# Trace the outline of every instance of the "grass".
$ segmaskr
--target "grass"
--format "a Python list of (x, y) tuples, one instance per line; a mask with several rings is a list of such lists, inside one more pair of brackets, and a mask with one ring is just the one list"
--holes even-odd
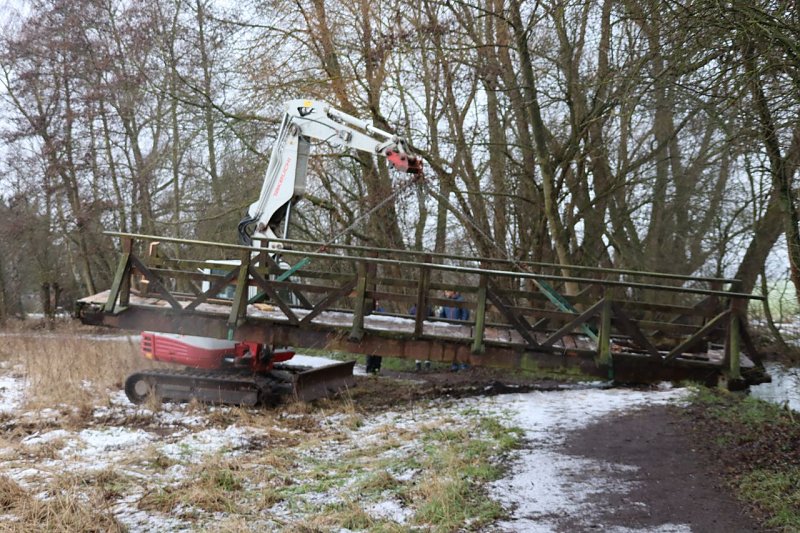
[(698, 387), (692, 398), (693, 427), (699, 438), (710, 444), (712, 452), (739, 498), (753, 509), (755, 515), (768, 527), (781, 531), (800, 531), (800, 415), (777, 405), (725, 391)]
[(192, 467), (185, 481), (174, 486), (158, 487), (144, 494), (138, 503), (138, 509), (170, 513), (180, 506), (187, 509), (196, 508), (208, 512), (239, 513), (248, 498), (245, 488), (245, 477), (241, 472), (241, 468), (237, 462), (223, 459), (218, 456), (214, 456)]
[(469, 524), (471, 528), (479, 528), (495, 521), (505, 515), (502, 507), (496, 502), (486, 497), (481, 487), (502, 475), (503, 469), (498, 458), (521, 445), (523, 432), (518, 428), (509, 428), (503, 425), (495, 417), (481, 416), (476, 426), (456, 428), (430, 428), (422, 438), (427, 441), (425, 456), (417, 459), (425, 471), (425, 483), (416, 486), (407, 497), (419, 503), (413, 521), (420, 526), (430, 526), (435, 531), (455, 531)]
[(49, 487), (45, 496), (34, 496), (10, 478), (0, 475), (0, 511), (15, 517), (14, 521), (7, 520), (4, 525), (15, 531), (81, 532), (121, 532), (125, 529), (111, 514), (101, 495), (97, 493), (87, 493), (76, 490), (75, 486), (62, 486), (63, 480), (56, 479), (55, 485)]
[[(277, 490), (288, 501), (312, 514), (292, 527), (290, 531), (312, 531), (344, 529), (376, 531), (406, 531), (420, 528), (427, 531), (475, 530), (491, 523), (504, 515), (502, 507), (487, 497), (482, 487), (503, 474), (502, 458), (521, 444), (523, 432), (519, 429), (506, 427), (497, 418), (474, 413), (461, 417), (444, 416), (439, 411), (428, 423), (403, 429), (402, 438), (396, 438), (382, 426), (372, 428), (371, 435), (387, 437), (374, 439), (369, 446), (361, 446), (333, 457), (314, 459), (301, 456), (305, 466), (303, 474), (295, 473), (296, 483)], [(403, 504), (408, 513), (409, 524), (377, 518), (366, 510), (370, 504), (393, 501)], [(414, 442), (414, 452), (396, 453)], [(328, 500), (335, 493), (343, 496)], [(315, 504), (321, 496), (324, 503)]]
[(29, 407), (53, 407), (58, 404), (76, 407), (78, 418), (88, 412), (79, 413), (81, 408), (85, 409), (108, 401), (108, 390), (120, 390), (127, 375), (135, 370), (150, 366), (149, 362), (140, 356), (138, 342), (131, 340), (101, 340), (85, 336), (86, 331), (79, 325), (69, 322), (59, 322), (56, 330), (45, 334), (23, 331), (4, 337), (0, 359), (15, 365), (24, 373), (29, 385), (26, 400)]
[(743, 498), (758, 505), (760, 508), (768, 510), (769, 515), (766, 519), (766, 525), (773, 528), (777, 528), (787, 531), (800, 531), (800, 465), (794, 465), (781, 469), (757, 469), (746, 474), (737, 483), (739, 492)]
[[(189, 526), (223, 531), (263, 530), (312, 531), (345, 529), (385, 532), (416, 530), (445, 531), (477, 529), (503, 515), (500, 506), (487, 498), (481, 486), (503, 474), (503, 457), (520, 444), (522, 433), (477, 410), (460, 410), (457, 402), (429, 402), (387, 393), (407, 385), (389, 380), (364, 380), (385, 385), (386, 389), (361, 387), (386, 401), (384, 405), (351, 395), (312, 404), (298, 403), (283, 406), (280, 410), (224, 408), (190, 405), (168, 408), (160, 415), (147, 414), (146, 406), (133, 412), (110, 402), (110, 392), (119, 391), (126, 374), (151, 365), (139, 355), (138, 343), (88, 339), (79, 328), (63, 327), (58, 336), (12, 335), (5, 338), (0, 360), (5, 358), (19, 375), (26, 375), (30, 387), (25, 408), (29, 414), (47, 406), (62, 411), (51, 425), (27, 426), (15, 413), (1, 442), (14, 452), (0, 472), (0, 513), (17, 517), (12, 530), (81, 531), (123, 531), (110, 510), (126, 496), (139, 495), (137, 506), (143, 512), (186, 520)], [(35, 467), (44, 461), (70, 463), (64, 453), (75, 433), (25, 447), (19, 441), (30, 433), (64, 427), (74, 430), (130, 425), (153, 431), (153, 441), (104, 470), (54, 472)], [(183, 435), (195, 426), (155, 426), (162, 414), (201, 415), (206, 423), (202, 428), (236, 425), (249, 428), (254, 436), (245, 449), (204, 455), (187, 447), (186, 455), (168, 456), (160, 450), (158, 436)], [(377, 516), (371, 506), (389, 501), (404, 507), (404, 519)], [(43, 473), (24, 477), (23, 487), (1, 472), (31, 467)], [(292, 519), (275, 518), (270, 508), (279, 506)], [(426, 410), (427, 423), (415, 423), (418, 410)], [(371, 417), (384, 411), (393, 413), (383, 419)], [(96, 406), (109, 406), (98, 418)], [(413, 361), (395, 360), (412, 366)]]

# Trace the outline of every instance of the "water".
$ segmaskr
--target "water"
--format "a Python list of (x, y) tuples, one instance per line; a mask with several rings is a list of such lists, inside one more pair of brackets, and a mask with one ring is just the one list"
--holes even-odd
[(765, 367), (768, 373), (772, 378), (772, 382), (750, 387), (750, 392), (754, 397), (781, 405), (788, 405), (792, 410), (800, 412), (800, 367), (789, 367), (778, 363), (770, 362), (766, 362)]

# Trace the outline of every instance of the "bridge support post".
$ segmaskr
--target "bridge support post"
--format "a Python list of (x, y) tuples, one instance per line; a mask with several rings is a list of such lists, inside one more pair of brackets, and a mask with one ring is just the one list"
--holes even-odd
[(742, 305), (743, 301), (737, 298), (731, 298), (728, 329), (725, 345), (725, 370), (728, 376), (729, 382), (735, 380), (741, 380), (741, 375), (740, 363), (741, 347), (740, 318)]
[(486, 301), (487, 295), (487, 277), (481, 275), (476, 297), (476, 306), (473, 342), (471, 350), (473, 354), (483, 354), (485, 349), (483, 344), (485, 325)]
[(117, 301), (119, 298), (119, 308), (124, 308), (128, 306), (129, 302), (131, 282), (131, 268), (132, 264), (130, 259), (132, 254), (133, 244), (133, 239), (129, 237), (122, 239), (122, 249), (123, 253), (120, 259), (104, 310), (106, 313), (114, 313)]
[(601, 312), (600, 329), (597, 342), (598, 358), (598, 364), (609, 366), (609, 377), (612, 377), (612, 358), (610, 342), (611, 331), (612, 305), (613, 300), (607, 292), (604, 296)]
[(366, 301), (366, 294), (368, 282), (368, 267), (365, 262), (361, 261), (356, 264), (358, 280), (356, 287), (356, 291), (353, 314), (353, 323), (349, 338), (354, 341), (360, 341), (364, 334), (364, 317), (366, 312), (371, 312), (372, 301)]
[[(418, 338), (423, 334), (424, 321), (428, 318), (428, 295), (430, 279), (430, 267), (422, 265), (420, 268), (417, 290), (417, 295), (415, 321), (414, 336)], [(432, 259), (431, 254), (426, 254), (424, 257), (424, 263), (430, 263)]]
[(234, 340), (234, 333), (241, 320), (245, 319), (248, 300), (249, 276), (249, 269), (251, 258), (250, 252), (246, 251), (241, 254), (239, 271), (237, 278), (237, 282), (231, 309), (227, 323), (228, 329), (228, 340)]

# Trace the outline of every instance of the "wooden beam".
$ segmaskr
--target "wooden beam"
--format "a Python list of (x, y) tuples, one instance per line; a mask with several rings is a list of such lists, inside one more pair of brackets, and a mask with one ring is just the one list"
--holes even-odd
[[(419, 268), (420, 271), (417, 285), (416, 312), (415, 316), (414, 337), (420, 337), (423, 333), (424, 322), (428, 317), (428, 307), (429, 305), (428, 298), (430, 279), (430, 268), (422, 264)], [(425, 263), (430, 263), (430, 255), (425, 255)]]
[(132, 265), (138, 271), (149, 281), (151, 287), (161, 294), (174, 310), (183, 311), (183, 309), (181, 305), (163, 285), (159, 277), (155, 274), (135, 256), (131, 254), (130, 258)]
[(582, 325), (588, 320), (598, 313), (603, 305), (605, 300), (603, 299), (594, 304), (586, 311), (577, 316), (572, 320), (568, 322), (544, 341), (541, 346), (553, 346), (554, 343), (564, 337), (568, 333), (572, 332), (577, 326)]
[(487, 280), (485, 276), (481, 276), (479, 284), (478, 292), (476, 296), (476, 303), (475, 322), (473, 334), (473, 342), (471, 350), (473, 354), (482, 354), (485, 350), (483, 342), (484, 336), (487, 293)]
[(736, 313), (730, 313), (729, 318), (728, 329), (725, 346), (725, 358), (727, 362), (727, 366), (726, 371), (730, 379), (741, 379), (741, 373), (740, 362), (741, 350), (740, 327), (739, 318)]
[(188, 311), (193, 310), (206, 301), (217, 294), (233, 280), (236, 276), (239, 268), (235, 267), (224, 276), (220, 277), (211, 285), (209, 289), (200, 295), (185, 308)]
[(647, 338), (636, 323), (628, 317), (622, 308), (618, 305), (616, 301), (612, 302), (613, 317), (616, 327), (623, 333), (628, 336), (638, 345), (646, 351), (651, 357), (662, 358), (659, 352)]
[(536, 348), (539, 347), (539, 343), (537, 343), (531, 331), (531, 327), (527, 321), (523, 316), (514, 314), (509, 307), (495, 291), (493, 284), (487, 282), (487, 297), (495, 306), (510, 322), (513, 328), (516, 329), (529, 346)]
[(227, 323), (229, 340), (233, 340), (234, 333), (240, 322), (245, 318), (248, 299), (250, 258), (250, 254), (246, 252), (241, 254), (240, 265), (238, 271), (236, 287), (231, 309)]
[(358, 341), (363, 337), (364, 331), (364, 318), (366, 306), (367, 274), (367, 266), (363, 261), (359, 261), (356, 265), (356, 274), (357, 278), (355, 300), (353, 312), (353, 320), (349, 338), (354, 341)]
[(304, 325), (310, 323), (313, 319), (315, 317), (325, 310), (334, 302), (350, 293), (357, 283), (357, 278), (355, 277), (346, 284), (331, 292), (321, 301), (304, 317), (300, 320), (299, 325)]
[(664, 361), (670, 361), (694, 345), (698, 342), (702, 341), (703, 337), (718, 326), (721, 321), (730, 315), (730, 310), (725, 310), (705, 325), (683, 342), (669, 352)]
[(299, 320), (289, 305), (281, 299), (279, 294), (270, 286), (270, 282), (268, 281), (262, 276), (251, 266), (249, 269), (250, 274), (254, 280), (264, 291), (269, 297), (272, 303), (278, 306), (287, 318), (290, 324), (297, 325)]
[(117, 300), (120, 295), (124, 280), (130, 276), (131, 264), (131, 254), (128, 252), (124, 252), (121, 257), (110, 289), (109, 295), (104, 307), (104, 311), (107, 313), (112, 313), (114, 312)]
[(611, 350), (611, 337), (612, 315), (613, 311), (611, 298), (607, 295), (602, 300), (600, 327), (597, 343), (598, 353), (598, 362), (602, 365), (610, 365), (612, 361)]

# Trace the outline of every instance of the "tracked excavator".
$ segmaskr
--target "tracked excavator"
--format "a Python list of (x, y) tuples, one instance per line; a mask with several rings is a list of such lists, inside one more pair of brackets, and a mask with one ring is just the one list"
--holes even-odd
[[(288, 397), (307, 401), (326, 396), (352, 384), (353, 361), (311, 369), (299, 369), (288, 363), (295, 355), (291, 347), (276, 347), (248, 341), (240, 342), (202, 337), (143, 331), (141, 335), (141, 352), (146, 359), (182, 365), (184, 369), (157, 369), (138, 372), (128, 377), (125, 384), (126, 395), (133, 403), (142, 403), (152, 395), (163, 401), (199, 401), (224, 404), (253, 405), (278, 402)], [(285, 110), (258, 199), (250, 207), (238, 227), (240, 244), (278, 248), (279, 244), (270, 242), (280, 234), (287, 236), (292, 207), (305, 193), (308, 160), (313, 140), (322, 141), (341, 149), (354, 149), (386, 158), (391, 167), (403, 173), (422, 174), (422, 160), (411, 151), (407, 141), (320, 101), (310, 100), (293, 100), (286, 103)]]

